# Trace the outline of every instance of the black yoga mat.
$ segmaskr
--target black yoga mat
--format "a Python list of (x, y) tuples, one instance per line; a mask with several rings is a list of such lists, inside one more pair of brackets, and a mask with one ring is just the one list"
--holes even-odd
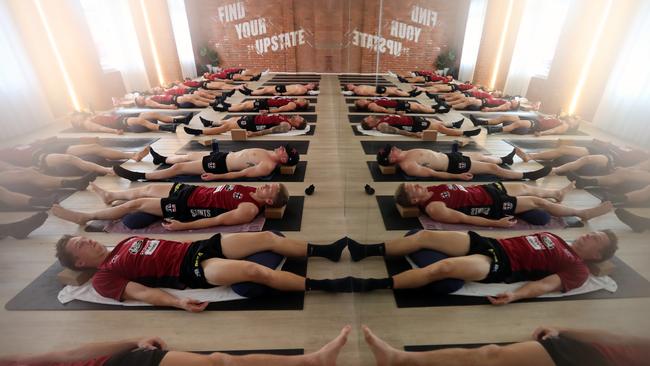
[(321, 78), (309, 77), (274, 77), (268, 80), (267, 79), (267, 83), (271, 83), (276, 84), (285, 82), (296, 83), (302, 83), (300, 84), (315, 82), (320, 82)]
[[(168, 307), (146, 306), (125, 306), (100, 304), (74, 300), (66, 304), (61, 304), (57, 298), (58, 292), (65, 286), (58, 282), (56, 276), (63, 268), (57, 261), (5, 305), (5, 310), (113, 310), (181, 310)], [(205, 310), (210, 311), (274, 310), (302, 310), (304, 305), (304, 292), (281, 292), (273, 290), (263, 296), (251, 299), (245, 299), (210, 303)], [(306, 275), (307, 264), (306, 260), (287, 259), (281, 270), (304, 276)]]
[[(551, 149), (559, 147), (557, 140), (529, 139), (504, 139), (503, 141), (515, 147), (518, 147), (522, 149), (527, 151), (532, 150), (542, 150)], [(572, 146), (577, 146), (584, 147), (591, 146), (593, 143), (591, 139), (585, 139), (583, 140), (575, 140), (565, 145)]]
[(452, 348), (459, 348), (470, 349), (479, 348), (491, 344), (502, 346), (513, 344), (512, 342), (495, 342), (493, 343), (487, 343), (465, 344), (455, 344), (433, 345), (422, 345), (410, 346), (408, 345), (404, 346), (404, 350), (408, 352), (418, 352), (433, 351)]
[(306, 84), (312, 82), (318, 82), (318, 80), (270, 80), (262, 84), (262, 86), (286, 85), (297, 84)]
[[(50, 195), (55, 195), (57, 199), (57, 202), (61, 202), (77, 192), (75, 189), (61, 189), (49, 190), (41, 188), (23, 183), (19, 185), (8, 185), (4, 187), (13, 192), (19, 193), (35, 197), (46, 197)], [(0, 205), (0, 212), (34, 211), (44, 211), (49, 210), (46, 208), (16, 208), (5, 205)]]
[[(650, 282), (644, 278), (617, 257), (612, 257), (612, 261), (616, 267), (610, 277), (618, 283), (618, 289), (614, 294), (604, 290), (579, 295), (555, 298), (538, 298), (521, 300), (517, 302), (536, 302), (559, 301), (586, 300), (631, 298), (650, 297)], [(423, 289), (409, 289), (407, 290), (394, 290), (393, 292), (398, 308), (427, 307), (450, 306), (481, 305), (491, 304), (485, 297), (450, 295), (434, 295)], [(389, 275), (392, 276), (412, 268), (404, 257), (386, 258), (385, 262)]]
[[(372, 96), (365, 96), (347, 95), (343, 95), (346, 97), (345, 100), (346, 104), (354, 104), (356, 100), (361, 99), (365, 99), (376, 98)], [(386, 97), (388, 98), (396, 100), (400, 100), (409, 101), (413, 99), (408, 99), (411, 97), (409, 97)]]
[[(374, 182), (416, 182), (420, 181), (429, 182), (459, 181), (457, 180), (447, 180), (439, 178), (428, 177), (424, 178), (407, 176), (398, 168), (396, 174), (386, 175), (381, 173), (378, 163), (375, 161), (367, 161), (367, 164), (372, 176)], [(477, 175), (479, 174), (473, 176), (472, 182), (485, 182), (508, 181), (517, 181), (500, 178), (494, 175)], [(501, 167), (508, 169), (505, 165)]]
[(279, 73), (277, 74), (272, 74), (273, 77), (292, 77), (296, 76), (304, 77), (302, 76), (311, 77), (321, 77), (321, 74), (313, 73)]
[[(289, 113), (284, 113), (282, 114), (293, 115), (297, 115), (295, 114), (302, 116), (307, 123), (316, 123), (317, 121), (317, 114), (309, 114), (297, 113), (287, 112)], [(258, 114), (253, 114), (249, 112), (245, 113), (239, 114), (229, 114), (223, 117), (222, 119), (227, 119), (235, 117), (240, 117), (248, 115), (256, 115)]]
[[(602, 201), (609, 200), (612, 194), (617, 194), (619, 195), (627, 193), (634, 190), (642, 188), (643, 187), (632, 188), (632, 186), (625, 183), (634, 183), (632, 182), (626, 182), (614, 188), (612, 187), (588, 187), (584, 189), (594, 196)], [(650, 200), (645, 201), (621, 202), (614, 202), (616, 207), (637, 208), (643, 208), (650, 207)]]
[[(373, 112), (365, 111), (357, 109), (354, 105), (350, 105), (349, 107), (348, 105), (348, 112), (351, 113), (370, 113), (374, 114), (378, 112)], [(424, 115), (424, 114), (429, 115), (433, 115), (436, 113), (432, 113), (416, 112), (418, 113), (410, 112), (406, 112), (407, 115)], [(359, 121), (352, 121), (350, 118), (350, 122), (361, 122)], [(350, 115), (351, 117), (354, 115)], [(382, 115), (381, 113), (380, 116)]]
[(267, 350), (237, 350), (215, 351), (193, 351), (193, 353), (206, 354), (210, 354), (216, 352), (224, 353), (232, 355), (239, 355), (260, 354), (283, 355), (289, 356), (302, 355), (304, 354), (304, 349), (269, 349)]
[[(303, 140), (257, 140), (253, 139), (244, 141), (220, 140), (218, 142), (219, 151), (226, 152), (238, 151), (243, 149), (254, 148), (261, 148), (269, 150), (272, 150), (285, 144), (290, 144), (302, 155), (307, 154), (309, 146), (309, 141)], [(196, 140), (191, 140), (174, 154), (185, 154), (189, 152), (211, 152), (212, 148), (210, 145), (206, 146), (203, 145)]]
[[(303, 182), (306, 172), (307, 162), (301, 161), (296, 166), (295, 172), (291, 175), (284, 175), (279, 172), (280, 167), (277, 167), (275, 172), (270, 177), (252, 178), (243, 178), (223, 180), (223, 182)], [(176, 177), (159, 181), (194, 183), (206, 183), (201, 179), (200, 175), (181, 175)], [(161, 170), (169, 167), (169, 165), (161, 165), (155, 170)], [(211, 181), (212, 182), (219, 182), (219, 180)]]
[[(267, 99), (274, 98), (274, 96), (258, 96), (254, 97), (249, 97), (242, 100), (242, 102), (249, 101), (253, 101), (257, 99)], [(310, 104), (314, 104), (317, 103), (317, 98), (313, 96), (309, 96), (311, 97), (304, 97), (302, 98), (308, 100)], [(288, 97), (291, 98), (293, 97)]]
[[(414, 99), (406, 99), (403, 97), (366, 97), (365, 99), (368, 99), (372, 101), (375, 98), (385, 98), (393, 100), (399, 100), (412, 103), (418, 103), (418, 101)], [(350, 104), (349, 108), (352, 108), (348, 111), (353, 112), (366, 112), (364, 111), (357, 111), (355, 107), (354, 108), (354, 103), (358, 100), (363, 98), (357, 97), (359, 98), (348, 98), (346, 99), (346, 103)]]
[[(365, 154), (374, 155), (378, 153), (386, 144), (390, 144), (400, 149), (405, 150), (420, 148), (433, 150), (445, 153), (449, 153), (452, 152), (452, 146), (457, 142), (453, 141), (360, 141)], [(489, 152), (472, 141), (468, 144), (462, 147), (459, 147), (459, 151), (464, 152), (476, 152), (486, 154)]]
[[(386, 230), (407, 230), (423, 228), (418, 218), (402, 218), (397, 210), (393, 196), (384, 196), (378, 195), (376, 197)], [(567, 217), (562, 219), (564, 222), (566, 228), (573, 227), (584, 227), (584, 223), (576, 217)], [(544, 230), (547, 226), (539, 226), (539, 230)], [(472, 227), (468, 225), (467, 229), (472, 229)], [(516, 227), (511, 230), (518, 230)], [(453, 229), (444, 229), (448, 231)]]
[[(354, 113), (364, 113), (362, 114), (348, 114), (348, 121), (351, 123), (361, 123), (364, 119), (366, 117), (370, 115), (373, 115), (379, 118), (380, 118), (387, 115), (385, 114), (379, 114), (368, 112), (365, 113), (354, 110), (351, 112)], [(431, 114), (427, 116), (422, 116), (422, 113), (413, 114), (409, 113), (407, 114), (410, 115), (419, 115), (424, 118), (435, 119), (439, 118)], [(350, 108), (350, 109), (355, 109), (357, 108), (351, 107)]]
[[(97, 142), (101, 146), (114, 148), (117, 149), (131, 149), (142, 148), (159, 140), (161, 138), (137, 138), (123, 137), (121, 138), (99, 138)], [(65, 143), (71, 145), (95, 143), (93, 141), (84, 141), (90, 138), (70, 137), (57, 137), (55, 141), (57, 143)]]
[(341, 81), (340, 85), (342, 86), (340, 87), (345, 87), (346, 85), (351, 83), (357, 85), (364, 85), (377, 86), (396, 87), (396, 85), (390, 82), (386, 81), (379, 81), (375, 82), (374, 80), (370, 80), (356, 81), (350, 80), (352, 81)]

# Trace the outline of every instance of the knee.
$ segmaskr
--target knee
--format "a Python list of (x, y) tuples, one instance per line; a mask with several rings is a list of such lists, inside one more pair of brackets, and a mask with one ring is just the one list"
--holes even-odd
[(578, 160), (586, 164), (606, 164), (607, 159), (605, 156), (601, 155), (590, 155), (581, 158)]
[(542, 208), (546, 207), (549, 202), (549, 201), (539, 197), (529, 197), (531, 201), (531, 202), (535, 208)]
[(478, 355), (480, 359), (485, 360), (486, 363), (490, 365), (494, 364), (498, 364), (498, 362), (502, 357), (504, 351), (503, 347), (496, 345), (492, 344), (490, 345), (484, 346), (477, 349)]
[(252, 282), (261, 283), (268, 283), (271, 277), (271, 270), (256, 263), (248, 262), (244, 267), (242, 271), (245, 278)]
[(139, 199), (132, 200), (127, 202), (126, 204), (128, 208), (134, 211), (141, 211), (143, 210), (145, 206), (146, 200), (142, 198), (137, 198)]
[(433, 278), (439, 278), (441, 277), (446, 278), (450, 276), (454, 272), (455, 266), (453, 263), (448, 260), (442, 260), (427, 267), (427, 275)]
[(274, 242), (282, 238), (271, 231), (265, 231), (261, 233), (261, 240), (265, 243), (269, 243)]
[(217, 352), (215, 352), (207, 356), (210, 365), (213, 366), (222, 366), (226, 364), (226, 361), (227, 355), (223, 353)]

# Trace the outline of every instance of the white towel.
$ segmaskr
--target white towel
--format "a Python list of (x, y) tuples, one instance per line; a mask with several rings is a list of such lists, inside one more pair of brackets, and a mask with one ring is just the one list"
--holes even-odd
[[(480, 296), (478, 297), (493, 296), (508, 291), (512, 292), (529, 282), (524, 281), (509, 284), (503, 283), (488, 283), (466, 282), (462, 288), (451, 294), (466, 296)], [(582, 294), (597, 291), (603, 289), (613, 293), (617, 291), (617, 284), (610, 276), (603, 276), (599, 277), (590, 275), (587, 281), (581, 287), (565, 292), (554, 292), (541, 295), (542, 298), (550, 298), (570, 296)], [(407, 255), (407, 260), (413, 268), (419, 268)]]
[[(303, 130), (299, 130), (293, 129), (287, 132), (283, 133), (274, 133), (264, 136), (295, 136), (304, 135), (308, 133), (311, 130), (312, 126), (308, 124), (306, 128)], [(220, 135), (231, 135), (230, 131), (229, 131), (222, 134)]]
[(382, 137), (392, 136), (396, 136), (396, 134), (386, 134), (378, 131), (374, 129), (370, 130), (365, 130), (358, 125), (355, 125), (356, 130), (365, 135), (371, 136)]

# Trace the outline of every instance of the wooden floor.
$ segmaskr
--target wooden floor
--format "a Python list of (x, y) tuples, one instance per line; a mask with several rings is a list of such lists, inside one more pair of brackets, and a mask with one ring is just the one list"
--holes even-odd
[[(0, 308), (0, 354), (19, 352), (41, 352), (84, 342), (150, 335), (157, 335), (168, 341), (173, 349), (208, 350), (304, 348), (306, 352), (314, 351), (336, 335), (345, 324), (353, 324), (353, 333), (339, 360), (339, 365), (373, 365), (373, 359), (359, 332), (360, 324), (369, 325), (376, 333), (398, 348), (405, 345), (502, 342), (526, 340), (537, 325), (604, 328), (636, 335), (648, 334), (650, 327), (650, 298), (529, 303), (516, 303), (502, 307), (476, 306), (398, 309), (390, 290), (363, 294), (347, 294), (307, 293), (303, 311), (206, 312), (196, 315), (179, 311), (8, 311)], [(374, 158), (364, 154), (359, 141), (379, 138), (353, 136), (347, 117), (347, 108), (336, 76), (324, 75), (316, 109), (318, 116), (316, 135), (295, 138), (311, 140), (309, 153), (301, 158), (309, 162), (305, 182), (287, 184), (290, 193), (300, 196), (309, 184), (316, 184), (316, 194), (306, 197), (301, 231), (286, 233), (291, 237), (306, 239), (318, 243), (330, 242), (346, 235), (361, 242), (377, 242), (403, 235), (400, 231), (385, 231), (374, 196), (365, 195), (363, 188), (369, 182), (380, 195), (391, 195), (398, 183), (373, 183), (365, 162)], [(60, 235), (82, 233), (77, 225), (52, 217), (26, 240), (5, 239), (0, 241), (0, 303), (4, 304), (54, 262), (54, 244)], [(621, 239), (619, 257), (646, 278), (650, 279), (650, 243), (645, 235), (633, 233), (612, 214), (592, 220), (585, 228), (556, 231), (569, 240), (593, 229), (613, 228)], [(318, 258), (309, 259), (308, 276), (315, 278), (329, 278), (341, 276), (384, 277), (386, 272), (382, 259), (373, 257), (357, 263), (352, 263), (346, 250), (339, 264)], [(153, 145), (162, 153), (172, 153), (192, 138), (179, 130), (178, 134), (156, 133), (136, 136), (156, 136), (162, 138)], [(77, 193), (62, 203), (64, 207), (86, 210), (104, 207), (92, 192)], [(507, 153), (511, 148), (497, 136), (486, 137), (484, 132), (474, 139), (495, 155)], [(589, 207), (600, 201), (580, 189), (568, 194), (565, 202), (576, 207)], [(113, 177), (97, 178), (98, 185), (111, 190), (142, 185)], [(546, 177), (536, 184), (545, 187), (559, 187), (568, 183), (564, 177)], [(114, 234), (87, 234), (105, 244), (115, 244), (124, 235)], [(199, 234), (168, 234), (169, 238), (192, 240), (205, 237)], [(0, 213), (0, 223), (28, 215), (24, 213)], [(150, 157), (139, 163), (126, 163), (125, 167), (151, 169)], [(64, 127), (25, 137), (24, 142), (56, 133)], [(509, 231), (489, 231), (494, 236), (513, 236), (520, 233)], [(221, 117), (215, 112), (207, 109), (200, 114), (209, 119)], [(442, 116), (445, 121), (457, 120), (460, 116), (456, 111)], [(538, 164), (517, 162), (514, 169), (533, 167)], [(650, 215), (650, 209), (637, 209), (632, 211)], [(418, 96), (421, 102), (431, 104), (427, 96)], [(595, 136), (611, 138), (593, 130)], [(385, 140), (407, 139), (393, 136)], [(235, 94), (234, 100), (242, 99), (241, 94)], [(192, 124), (200, 127), (196, 117)]]

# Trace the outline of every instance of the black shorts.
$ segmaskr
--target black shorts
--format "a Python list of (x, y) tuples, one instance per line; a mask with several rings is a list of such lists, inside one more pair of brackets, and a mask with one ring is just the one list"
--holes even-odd
[(200, 87), (204, 89), (211, 89), (207, 87), (209, 86), (208, 85), (213, 81), (209, 80), (204, 80), (206, 81), (202, 81)]
[(257, 116), (251, 115), (241, 116), (237, 121), (238, 126), (243, 129), (249, 131), (254, 132), (258, 131), (255, 123), (255, 117)]
[(481, 103), (481, 106), (474, 105), (470, 105), (464, 108), (465, 110), (472, 111), (480, 111), (482, 108), (482, 104), (484, 103)]
[(285, 93), (287, 92), (286, 85), (276, 85), (275, 87), (275, 91), (278, 93)]
[(492, 196), (493, 203), (489, 213), (486, 217), (492, 219), (500, 219), (506, 216), (511, 216), (515, 214), (517, 203), (517, 198), (512, 196), (508, 195), (505, 187), (502, 182), (497, 182), (485, 185), (484, 186), (485, 190)]
[(387, 90), (385, 86), (377, 85), (375, 89), (375, 93), (378, 94), (382, 94), (386, 93), (386, 89)]
[(459, 90), (457, 85), (455, 84), (447, 84), (449, 85), (451, 89), (451, 90), (449, 91), (454, 92)]
[(471, 159), (459, 152), (455, 152), (453, 153), (446, 153), (449, 161), (447, 171), (447, 173), (454, 174), (465, 173), (469, 171), (471, 167)]
[(414, 116), (413, 119), (413, 125), (411, 131), (412, 132), (421, 132), (428, 129), (432, 123), (423, 117), (418, 116)]
[(509, 259), (506, 253), (500, 244), (496, 239), (484, 237), (470, 230), (468, 233), (470, 237), (470, 247), (467, 256), (476, 254), (483, 255), (491, 259), (491, 263), (489, 272), (485, 279), (478, 282), (486, 283), (499, 283), (506, 282), (511, 274), (511, 269)]
[(582, 342), (561, 335), (558, 337), (553, 337), (539, 341), (554, 362), (556, 366), (580, 366), (584, 365), (595, 366), (604, 366), (611, 365), (596, 348), (586, 343)]
[(141, 348), (129, 351), (126, 351), (110, 357), (103, 365), (106, 366), (158, 366), (167, 353), (168, 351), (157, 349), (151, 350)]
[(57, 142), (49, 143), (44, 145), (38, 149), (33, 153), (32, 158), (33, 165), (43, 170), (47, 170), (48, 168), (46, 161), (46, 157), (51, 154), (65, 154), (67, 150), (70, 145), (67, 143)]
[(202, 166), (204, 171), (208, 173), (217, 174), (224, 174), (229, 172), (226, 161), (228, 152), (211, 152), (210, 154), (202, 158)]
[(266, 99), (258, 99), (254, 101), (253, 105), (254, 111), (267, 110), (269, 110), (268, 100)]
[(171, 188), (168, 197), (160, 199), (163, 218), (175, 219), (181, 221), (191, 221), (191, 217), (189, 217), (189, 208), (187, 204), (188, 199), (196, 187), (192, 185), (188, 185), (181, 183), (175, 183)]
[(611, 170), (615, 167), (616, 162), (613, 155), (609, 149), (603, 146), (598, 144), (593, 144), (595, 145), (590, 145), (585, 147), (588, 151), (590, 155), (604, 155), (607, 159), (607, 164), (606, 169)]
[(201, 265), (202, 261), (213, 258), (225, 258), (222, 250), (221, 239), (221, 234), (217, 233), (208, 239), (193, 242), (188, 249), (181, 263), (180, 274), (180, 281), (185, 284), (188, 288), (212, 288), (217, 286), (208, 283), (205, 278), (203, 267)]
[(411, 106), (409, 102), (401, 100), (398, 100), (397, 102), (396, 111), (410, 111), (410, 106)]

